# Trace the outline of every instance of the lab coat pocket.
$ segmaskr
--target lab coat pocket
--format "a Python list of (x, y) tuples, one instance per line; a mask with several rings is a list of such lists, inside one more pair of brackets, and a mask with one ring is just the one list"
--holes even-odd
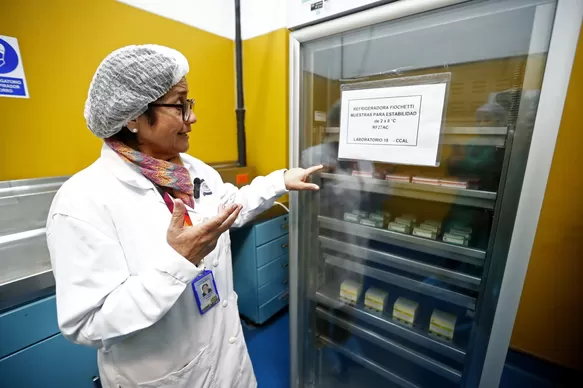
[(189, 388), (204, 388), (214, 386), (214, 371), (213, 366), (209, 359), (208, 346), (207, 346), (192, 360), (185, 365), (184, 367), (161, 378), (153, 381), (138, 384), (138, 387), (145, 388), (160, 388), (164, 387)]

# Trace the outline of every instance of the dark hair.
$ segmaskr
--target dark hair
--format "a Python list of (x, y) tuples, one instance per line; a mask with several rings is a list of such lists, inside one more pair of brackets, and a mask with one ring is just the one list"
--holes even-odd
[[(127, 126), (124, 126), (118, 133), (110, 137), (110, 139), (120, 141), (127, 145), (137, 143), (138, 139), (137, 138), (137, 134), (133, 133)], [(155, 125), (156, 121), (156, 116), (152, 107), (149, 104), (146, 110), (143, 114), (147, 117), (149, 125)]]

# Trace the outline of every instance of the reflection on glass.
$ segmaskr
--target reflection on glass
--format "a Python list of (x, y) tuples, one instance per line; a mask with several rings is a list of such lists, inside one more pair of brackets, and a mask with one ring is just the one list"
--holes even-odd
[[(301, 165), (325, 164), (328, 170), (319, 177), (321, 189), (316, 201), (302, 197), (301, 208), (318, 210), (302, 213), (305, 228), (300, 229), (300, 251), (309, 253), (300, 264), (300, 270), (316, 276), (305, 276), (314, 304), (308, 304), (313, 345), (304, 351), (302, 362), (317, 386), (352, 387), (380, 385), (448, 387), (462, 385), (476, 325), (476, 311), (484, 278), (489, 256), (497, 210), (497, 202), (503, 192), (506, 167), (513, 148), (514, 133), (532, 133), (547, 50), (554, 9), (553, 2), (532, 7), (528, 2), (501, 2), (493, 1), (406, 19), (304, 44), (301, 144)], [(452, 73), (438, 167), (423, 167), (338, 159), (341, 84), (432, 74), (444, 72)], [(322, 111), (327, 119), (321, 122)]]

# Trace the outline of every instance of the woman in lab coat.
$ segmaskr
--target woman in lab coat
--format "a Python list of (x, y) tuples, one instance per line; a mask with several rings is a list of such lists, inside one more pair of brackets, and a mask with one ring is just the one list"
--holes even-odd
[[(67, 181), (56, 195), (47, 221), (47, 238), (56, 285), (58, 319), (62, 334), (73, 342), (97, 348), (100, 375), (103, 387), (213, 387), (224, 388), (257, 386), (241, 328), (233, 283), (229, 228), (243, 224), (271, 206), (275, 198), (290, 190), (318, 190), (317, 186), (306, 182), (318, 168), (291, 169), (256, 178), (250, 185), (239, 189), (223, 182), (216, 171), (199, 160), (185, 154), (189, 147), (189, 134), (196, 119), (193, 109), (194, 101), (187, 99), (189, 90), (185, 77), (189, 67), (186, 58), (177, 51), (162, 46), (146, 45), (125, 47), (112, 53), (99, 66), (92, 81), (85, 107), (85, 116), (89, 129), (104, 141), (100, 157), (96, 162)], [(196, 285), (199, 280), (211, 285), (220, 298), (209, 299)]]

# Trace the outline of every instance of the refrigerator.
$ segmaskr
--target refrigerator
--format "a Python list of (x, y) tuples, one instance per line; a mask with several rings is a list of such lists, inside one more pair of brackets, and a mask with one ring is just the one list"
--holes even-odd
[(515, 0), (495, 1), (428, 0), (424, 1), (397, 1), (291, 31), (290, 37), (290, 165), (305, 167), (322, 164), (326, 168), (312, 178), (321, 190), (290, 194), (290, 310), (292, 387), (498, 387), (510, 339), (553, 155), (583, 11), (582, 3), (575, 0)]

